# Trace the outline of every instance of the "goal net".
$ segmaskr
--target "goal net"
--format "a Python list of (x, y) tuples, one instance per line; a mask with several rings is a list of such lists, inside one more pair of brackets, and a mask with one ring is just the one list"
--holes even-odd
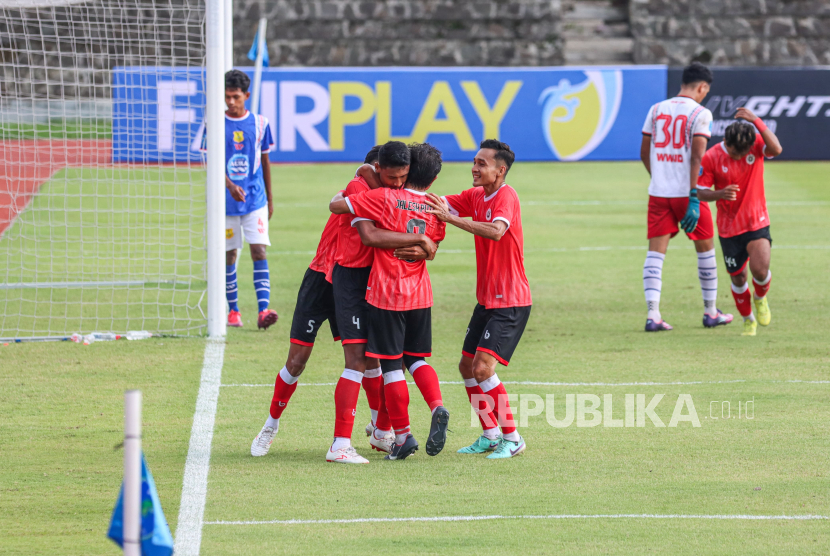
[(0, 0), (0, 267), (0, 339), (61, 339), (75, 332), (144, 330), (164, 334), (194, 335), (203, 333), (206, 321), (205, 171), (192, 145), (204, 112), (204, 2), (199, 0)]

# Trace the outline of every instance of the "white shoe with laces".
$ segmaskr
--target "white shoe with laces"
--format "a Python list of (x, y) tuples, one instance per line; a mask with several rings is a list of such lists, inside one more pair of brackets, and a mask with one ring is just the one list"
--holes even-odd
[(395, 440), (395, 435), (393, 431), (389, 431), (380, 438), (376, 438), (374, 431), (370, 436), (369, 442), (372, 448), (380, 452), (390, 453)]
[(375, 429), (375, 427), (371, 421), (367, 424), (367, 425), (365, 429), (366, 436), (371, 437)]
[(365, 457), (360, 456), (352, 446), (346, 447), (333, 451), (329, 449), (326, 455), (326, 461), (338, 463), (357, 464), (368, 464), (369, 462)]
[(270, 447), (277, 432), (273, 427), (264, 426), (251, 445), (251, 455), (255, 457), (265, 456), (268, 452)]

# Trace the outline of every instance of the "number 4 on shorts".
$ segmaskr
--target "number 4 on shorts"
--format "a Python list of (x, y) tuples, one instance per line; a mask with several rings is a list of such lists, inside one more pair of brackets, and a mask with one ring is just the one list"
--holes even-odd
[(355, 324), (358, 330), (360, 329), (360, 319), (355, 316), (354, 315), (352, 320), (354, 325)]

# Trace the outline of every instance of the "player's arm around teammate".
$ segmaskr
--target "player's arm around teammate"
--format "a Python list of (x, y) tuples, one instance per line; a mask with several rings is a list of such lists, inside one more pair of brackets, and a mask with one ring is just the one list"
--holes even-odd
[(484, 140), (474, 159), (472, 170), (473, 188), (444, 198), (429, 195), (426, 202), (432, 207), (430, 212), (443, 221), (474, 235), (477, 263), (477, 301), (465, 337), (459, 367), (471, 404), (480, 417), (483, 433), (472, 445), (461, 449), (459, 453), (476, 454), (494, 451), (488, 458), (508, 458), (524, 452), (525, 442), (516, 429), (505, 388), (496, 374), (497, 363), (507, 366), (529, 319), (532, 300), (524, 267), (522, 222), (518, 195), (504, 180), (516, 157), (509, 146), (497, 140)]

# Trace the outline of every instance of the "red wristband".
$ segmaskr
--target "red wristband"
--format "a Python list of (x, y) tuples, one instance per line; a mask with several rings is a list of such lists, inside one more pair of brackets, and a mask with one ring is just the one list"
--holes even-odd
[(766, 124), (763, 121), (759, 116), (753, 123), (757, 129), (759, 133), (763, 133), (767, 128)]

